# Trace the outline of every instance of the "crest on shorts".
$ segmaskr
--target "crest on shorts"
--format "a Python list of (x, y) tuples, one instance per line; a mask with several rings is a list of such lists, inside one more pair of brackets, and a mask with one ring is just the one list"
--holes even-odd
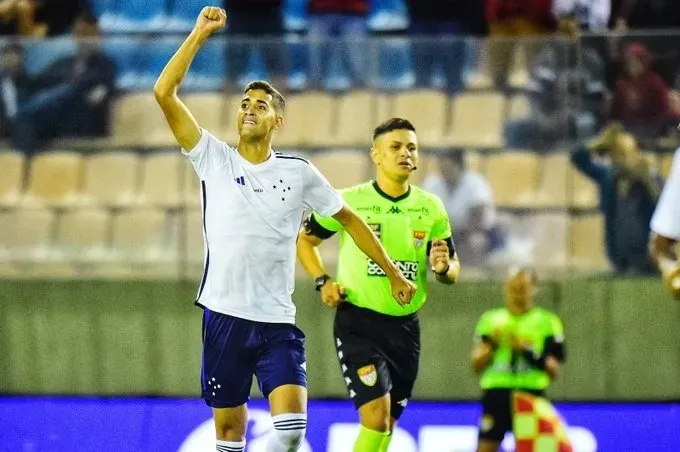
[(365, 385), (371, 387), (375, 385), (377, 381), (377, 370), (373, 364), (369, 364), (369, 365), (362, 367), (358, 369), (357, 373), (361, 382)]
[(422, 231), (414, 231), (413, 235), (414, 237), (414, 243), (416, 248), (420, 248), (424, 244), (426, 235), (426, 233)]
[(494, 424), (494, 417), (488, 414), (484, 414), (481, 419), (480, 424), (480, 430), (483, 432), (487, 432), (491, 430), (493, 428)]

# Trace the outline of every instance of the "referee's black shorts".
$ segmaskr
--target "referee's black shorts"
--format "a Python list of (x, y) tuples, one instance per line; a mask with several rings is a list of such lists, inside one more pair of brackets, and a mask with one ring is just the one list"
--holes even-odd
[(335, 344), (340, 365), (350, 397), (357, 408), (388, 393), (391, 398), (391, 417), (398, 419), (402, 413), (411, 395), (418, 373), (420, 350), (420, 325), (416, 314), (399, 317), (385, 315), (346, 302), (339, 305), (336, 312), (334, 327)]
[[(514, 390), (506, 388), (486, 389), (482, 397), (482, 415), (479, 426), (479, 439), (484, 439), (501, 443), (506, 433), (512, 431), (513, 427), (513, 411), (512, 402)], [(521, 391), (533, 394), (539, 396), (544, 396), (543, 391), (522, 389)]]

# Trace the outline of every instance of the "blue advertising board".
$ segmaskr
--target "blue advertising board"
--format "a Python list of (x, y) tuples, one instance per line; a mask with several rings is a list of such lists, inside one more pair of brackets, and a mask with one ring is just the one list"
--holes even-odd
[[(201, 452), (214, 450), (214, 434), (210, 411), (201, 400), (189, 399), (63, 398), (26, 397), (0, 397), (0, 452), (57, 451), (106, 451), (127, 452), (156, 451)], [(680, 404), (595, 404), (569, 403), (556, 405), (569, 425), (569, 434), (576, 452), (606, 451), (677, 451), (680, 443)], [(390, 452), (471, 452), (475, 450), (479, 407), (474, 403), (445, 403), (411, 402), (394, 434)], [(301, 452), (350, 452), (357, 427), (355, 410), (348, 401), (310, 401), (307, 437)], [(248, 452), (265, 452), (265, 445), (272, 426), (265, 401), (255, 400), (250, 403)], [(513, 439), (508, 436), (503, 444), (504, 450), (512, 450)]]

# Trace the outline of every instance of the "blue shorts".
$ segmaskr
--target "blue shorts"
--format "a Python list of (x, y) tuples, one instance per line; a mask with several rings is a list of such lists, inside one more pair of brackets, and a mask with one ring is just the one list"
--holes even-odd
[(307, 383), (304, 344), (305, 336), (295, 325), (283, 323), (269, 323), (257, 322), (215, 312), (205, 308), (203, 316), (203, 345), (201, 379), (202, 397), (208, 406), (216, 408), (224, 408), (240, 406), (248, 401), (252, 384), (253, 374), (257, 377), (259, 388), (265, 398), (276, 388), (282, 385), (291, 384), (307, 387)]

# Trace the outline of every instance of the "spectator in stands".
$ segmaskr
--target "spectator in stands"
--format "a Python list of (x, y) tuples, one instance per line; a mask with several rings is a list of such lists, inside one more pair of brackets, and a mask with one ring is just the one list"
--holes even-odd
[(468, 11), (470, 0), (407, 0), (410, 19), (409, 32), (413, 40), (412, 47), (412, 61), (417, 87), (431, 86), (439, 89), (446, 88), (451, 92), (456, 92), (463, 88), (463, 74), (466, 56), (465, 36), (470, 31), (468, 27), (469, 20)]
[(309, 0), (308, 7), (308, 36), (310, 40), (310, 84), (315, 87), (323, 84), (327, 89), (345, 90), (351, 87), (364, 86), (367, 77), (368, 53), (367, 49), (368, 13), (369, 9), (368, 0)]
[(33, 36), (35, 29), (34, 24), (35, 8), (35, 4), (34, 0), (0, 0), (0, 36), (11, 35)]
[(642, 29), (663, 28), (671, 28), (680, 27), (680, 3), (676, 0), (656, 0), (652, 1), (630, 0), (613, 0), (612, 8), (615, 28), (619, 30), (624, 30), (630, 28)]
[[(661, 177), (639, 150), (635, 139), (632, 135), (625, 133), (619, 124), (613, 124), (606, 128), (601, 134), (586, 145), (579, 147), (572, 155), (572, 162), (578, 170), (598, 184), (600, 196), (600, 209), (604, 215), (606, 248), (609, 259), (617, 272), (629, 274), (656, 274), (656, 269), (647, 252), (647, 242), (649, 235), (649, 224), (663, 184)], [(607, 158), (611, 163), (597, 162), (598, 155)]]
[(658, 135), (664, 129), (672, 118), (669, 103), (669, 88), (667, 84), (651, 67), (651, 55), (646, 47), (638, 43), (632, 43), (627, 46), (624, 56), (624, 73), (617, 79), (609, 116), (611, 120), (623, 123), (625, 127), (639, 138)]
[(606, 93), (604, 64), (596, 52), (590, 48), (556, 44), (545, 46), (535, 60), (526, 89), (530, 104), (529, 118), (508, 121), (505, 130), (507, 145), (512, 148), (543, 150), (549, 149), (560, 142), (593, 137), (599, 129), (603, 114)]
[(116, 70), (115, 65), (107, 56), (100, 52), (98, 35), (92, 31), (97, 29), (91, 23), (81, 27), (76, 27), (77, 50), (74, 55), (57, 60), (32, 80), (33, 93), (17, 109), (13, 124), (12, 140), (15, 147), (28, 154), (38, 151), (42, 144), (54, 138), (65, 137), (100, 136), (105, 135), (108, 130), (109, 105), (113, 90)]
[[(508, 72), (511, 68), (514, 56), (516, 42), (518, 38), (535, 38), (543, 36), (557, 29), (557, 22), (552, 10), (553, 6), (553, 0), (485, 0), (486, 14), (490, 37), (494, 39), (489, 42), (490, 69), (492, 77), (497, 85), (504, 86)], [(525, 57), (530, 65), (536, 50), (536, 43), (530, 40), (524, 44)]]
[(553, 0), (553, 12), (563, 28), (568, 28), (570, 23), (579, 29), (587, 30), (593, 32), (607, 31), (611, 13), (611, 0)]
[(89, 0), (29, 0), (35, 3), (35, 10), (36, 34), (49, 37), (63, 35), (71, 33), (77, 34), (76, 27), (97, 27), (97, 22), (95, 17)]
[(26, 73), (24, 65), (24, 55), (22, 46), (18, 44), (9, 44), (2, 48), (0, 52), (0, 137), (4, 138), (10, 136), (15, 117), (19, 108), (30, 94), (32, 90), (32, 82), (30, 78)]
[(491, 187), (483, 177), (468, 168), (463, 150), (454, 150), (440, 155), (438, 170), (427, 175), (422, 185), (423, 189), (435, 194), (442, 200), (449, 215), (451, 223), (455, 231), (455, 238), (456, 248), (460, 255), (465, 257), (467, 265), (477, 267), (485, 264), (488, 254), (502, 246), (502, 236), (496, 224), (496, 214)]

